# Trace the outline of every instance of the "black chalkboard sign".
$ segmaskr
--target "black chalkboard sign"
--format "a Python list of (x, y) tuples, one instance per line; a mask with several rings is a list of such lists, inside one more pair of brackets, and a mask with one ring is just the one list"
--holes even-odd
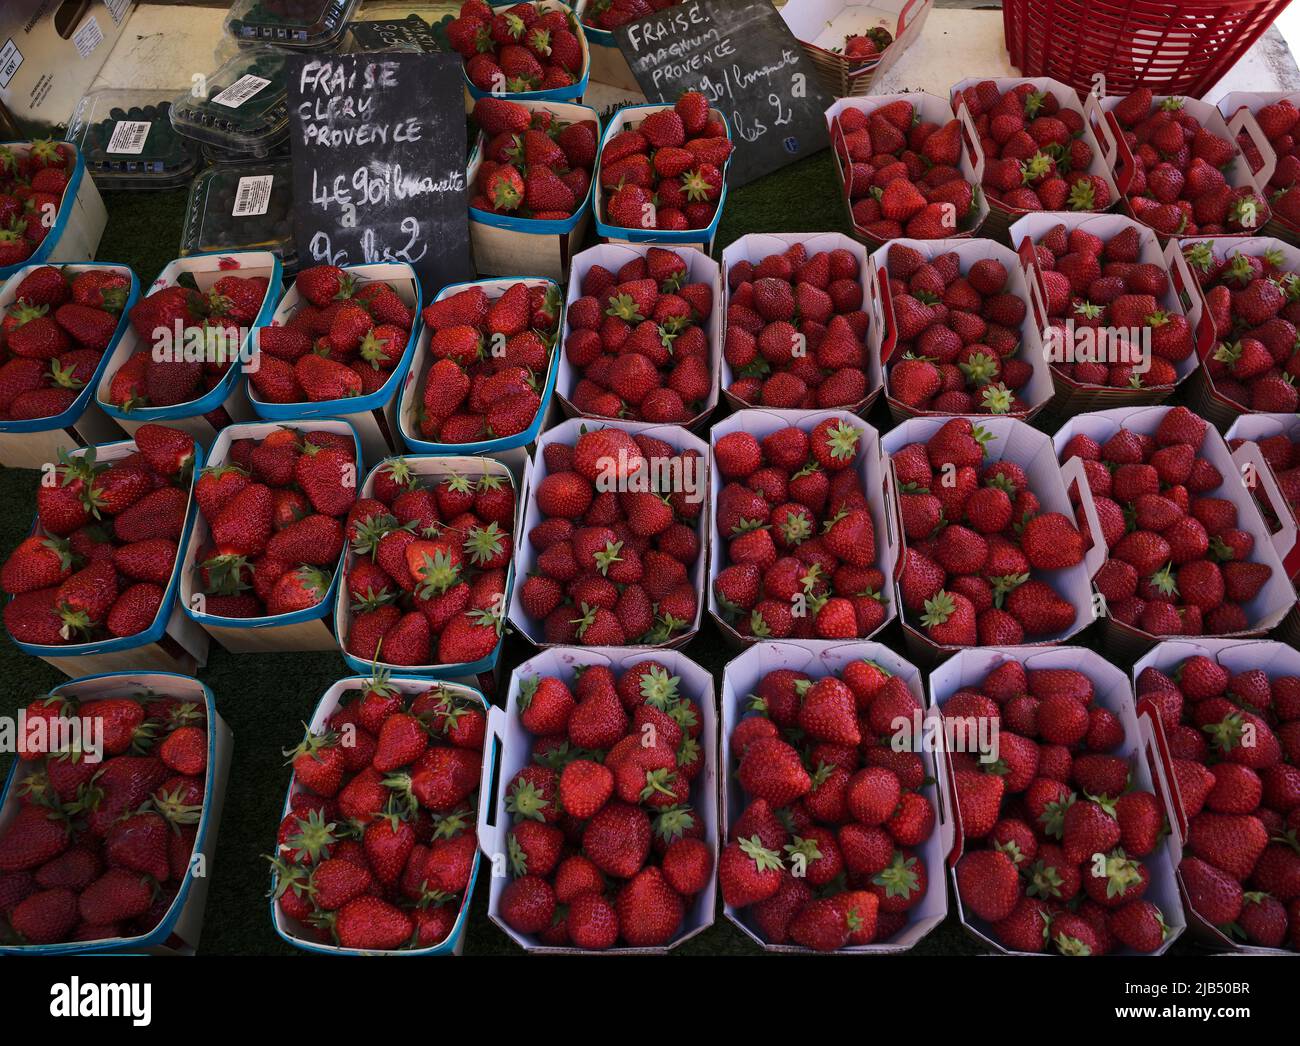
[(729, 173), (729, 184), (735, 188), (829, 146), (824, 113), (833, 100), (822, 92), (807, 56), (769, 0), (692, 0), (615, 29), (616, 40), (640, 86), (650, 101), (673, 102), (684, 90), (701, 90), (727, 118), (736, 147)]
[(348, 25), (357, 49), (364, 51), (379, 51), (412, 44), (427, 53), (439, 53), (448, 50), (438, 40), (432, 26), (416, 14), (410, 14), (406, 18), (396, 19), (356, 21)]
[(327, 262), (342, 265), (382, 262), (408, 262), (415, 267), (427, 294), (448, 283), (473, 278), (468, 229), (462, 65), (459, 55), (392, 53), (293, 55), (286, 62), (294, 191), (294, 229), (302, 266)]

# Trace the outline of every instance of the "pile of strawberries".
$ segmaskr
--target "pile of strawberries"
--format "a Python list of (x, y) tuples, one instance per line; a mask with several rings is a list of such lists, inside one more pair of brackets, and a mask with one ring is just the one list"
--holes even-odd
[(545, 643), (608, 646), (666, 643), (693, 627), (700, 597), (690, 575), (702, 552), (703, 509), (707, 492), (707, 462), (693, 448), (678, 452), (662, 440), (643, 434), (632, 436), (617, 428), (584, 431), (572, 446), (553, 440), (542, 450), (546, 474), (532, 492), (540, 519), (527, 536), (536, 556), (535, 565), (518, 592), (522, 611), (541, 628)]
[[(100, 398), (122, 409), (177, 406), (199, 398), (219, 385), (237, 360), (247, 332), (258, 316), (268, 289), (268, 278), (222, 275), (207, 294), (198, 291), (191, 275), (184, 272), (177, 284), (161, 287), (136, 302), (129, 312), (129, 320), (142, 346), (106, 378), (107, 390), (101, 385)], [(216, 428), (230, 423), (223, 408), (218, 408), (207, 415)]]
[(294, 613), (318, 605), (328, 594), (344, 544), (344, 522), (357, 499), (357, 465), (353, 438), (343, 434), (283, 427), (260, 440), (242, 438), (231, 442), (227, 461), (203, 469), (195, 483), (195, 500), (210, 530), (209, 541), (197, 551), (192, 569), (197, 572), (193, 591), (204, 594), (200, 612), (221, 617), (250, 618)]
[(44, 265), (29, 272), (16, 287), (14, 302), (7, 307), (0, 322), (0, 420), (22, 420), (55, 416), (70, 408), (92, 378), (113, 338), (130, 289), (129, 277), (104, 268), (91, 268), (71, 277), (58, 267)]
[(7, 146), (0, 146), (0, 267), (21, 264), (37, 250), (53, 227), (76, 163), (72, 146), (50, 140), (37, 140), (30, 143), (26, 149), (13, 150)]
[[(1185, 315), (1166, 311), (1161, 304), (1169, 290), (1169, 276), (1163, 264), (1142, 263), (1140, 236), (1136, 228), (1129, 226), (1105, 240), (1086, 230), (1058, 225), (1049, 230), (1034, 246), (1048, 314), (1047, 337), (1055, 333), (1055, 344), (1048, 342), (1048, 360), (1057, 371), (1081, 384), (1129, 389), (1143, 389), (1174, 385), (1178, 379), (1176, 365), (1190, 357), (1194, 349), (1193, 333)], [(1086, 358), (1091, 351), (1079, 334), (1092, 327), (1099, 360)], [(1139, 369), (1141, 354), (1150, 360), (1146, 370)], [(1107, 349), (1102, 351), (1099, 338), (1104, 330)]]
[(961, 95), (972, 117), (986, 161), (982, 184), (989, 197), (1016, 211), (1104, 211), (1112, 202), (1111, 189), (1104, 178), (1088, 172), (1095, 154), (1084, 136), (1085, 122), (1082, 113), (1062, 106), (1054, 95), (1037, 90), (1032, 83), (1021, 83), (1001, 92), (995, 82), (986, 80), (964, 89)]
[(1035, 572), (1056, 571), (1081, 564), (1086, 546), (1074, 520), (1061, 513), (1043, 511), (1022, 467), (1010, 460), (985, 461), (989, 433), (961, 417), (945, 423), (926, 443), (910, 443), (891, 456), (899, 497), (905, 549), (899, 591), (904, 615), (921, 626), (932, 641), (944, 646), (1011, 645), (1064, 632), (1076, 621), (1076, 609)]
[(583, 12), (583, 24), (599, 29), (610, 31), (620, 26), (647, 16), (657, 11), (676, 6), (683, 0), (589, 0)]
[(1074, 435), (1061, 450), (1061, 463), (1078, 456), (1082, 460), (1110, 557), (1092, 579), (1110, 618), (1155, 636), (1226, 634), (1243, 631), (1251, 625), (1244, 609), (1271, 577), (1271, 566), (1252, 560), (1255, 539), (1240, 524), (1235, 504), (1221, 495), (1225, 477), (1199, 452), (1207, 433), (1207, 423), (1184, 406), (1168, 409), (1153, 436), (1122, 428), (1101, 444), (1085, 434)]
[(259, 399), (271, 403), (321, 402), (367, 395), (379, 390), (390, 380), (408, 345), (415, 318), (412, 310), (392, 286), (379, 280), (360, 284), (350, 273), (334, 265), (319, 265), (300, 271), (294, 284), (302, 301), (285, 323), (259, 328), (257, 362), (249, 368), (249, 379)]
[(797, 242), (781, 253), (770, 255), (754, 263), (743, 259), (733, 264), (727, 274), (729, 289), (724, 357), (735, 375), (727, 391), (745, 403), (782, 408), (849, 407), (860, 403), (867, 395), (865, 338), (869, 319), (863, 308), (860, 262), (851, 252), (843, 248), (809, 254), (805, 245)]
[(14, 641), (38, 645), (60, 645), (136, 635), (150, 628), (162, 607), (189, 510), (195, 444), (188, 433), (161, 425), (145, 424), (135, 432), (136, 451), (110, 462), (97, 462), (94, 447), (73, 458), (62, 452), (51, 485), (38, 485), (36, 497), (38, 529), (11, 552), (0, 571), (0, 588), (13, 597), (4, 607), (4, 624)]
[(1269, 219), (1268, 204), (1251, 185), (1232, 187), (1223, 171), (1239, 153), (1234, 143), (1207, 130), (1183, 106), (1183, 98), (1167, 96), (1156, 105), (1151, 89), (1140, 88), (1120, 101), (1112, 111), (1136, 164), (1125, 193), (1134, 216), (1164, 236), (1186, 236), (1259, 231)]
[(881, 241), (905, 236), (918, 239), (948, 238), (958, 234), (972, 210), (974, 187), (966, 181), (960, 169), (962, 150), (960, 124), (955, 117), (941, 125), (921, 118), (913, 103), (899, 98), (870, 111), (848, 107), (835, 117), (831, 138), (838, 157), (855, 227)]
[(360, 498), (349, 513), (344, 531), (353, 551), (345, 566), (343, 598), (350, 599), (352, 614), (344, 646), (356, 658), (401, 666), (470, 664), (488, 657), (499, 642), (506, 601), (508, 572), (514, 550), (515, 491), (510, 477), (484, 471), (477, 479), (453, 472), (430, 482), (412, 472), (403, 458), (392, 458), (375, 471), (370, 496)]
[(539, 944), (601, 951), (621, 944), (639, 948), (668, 946), (678, 935), (687, 909), (713, 879), (714, 851), (695, 806), (714, 800), (699, 781), (706, 760), (698, 697), (681, 692), (681, 679), (652, 658), (616, 674), (602, 664), (578, 666), (573, 679), (536, 675), (519, 680), (519, 722), (532, 736), (532, 758), (507, 784), (504, 806), (514, 819), (506, 841), (512, 878), (500, 895), (499, 916), (517, 933), (535, 935)]
[(475, 284), (425, 307), (421, 316), (428, 329), (430, 365), (423, 381), (416, 418), (420, 436), (440, 443), (457, 444), (515, 436), (530, 428), (542, 406), (539, 389), (545, 386), (562, 307), (559, 289), (553, 284), (517, 282), (491, 298), (483, 286)]
[(1176, 790), (1189, 826), (1180, 871), (1192, 908), (1206, 921), (1250, 945), (1300, 950), (1300, 731), (1300, 677), (1251, 668), (1234, 674), (1210, 657), (1195, 654), (1167, 673), (1148, 666), (1136, 678), (1139, 697), (1154, 704), (1164, 725)]
[(598, 127), (594, 119), (565, 124), (546, 109), (533, 110), (508, 99), (486, 96), (475, 101), (472, 117), (485, 136), (482, 157), (470, 204), (472, 208), (513, 217), (541, 220), (565, 220), (585, 202), (591, 186), (591, 174), (596, 158)]
[(1286, 413), (1296, 411), (1299, 400), (1294, 382), (1300, 377), (1300, 353), (1297, 349), (1297, 330), (1300, 326), (1300, 275), (1289, 269), (1281, 255), (1271, 252), (1255, 255), (1240, 251), (1220, 256), (1210, 242), (1183, 245), (1183, 255), (1199, 283), (1207, 312), (1214, 325), (1216, 346), (1204, 361), (1205, 370), (1215, 390), (1243, 410)]
[(846, 36), (842, 51), (845, 57), (863, 61), (881, 58), (888, 45), (893, 44), (893, 35), (882, 26), (871, 28), (860, 34), (851, 34)]
[(1023, 414), (1032, 406), (1018, 394), (1034, 374), (1027, 346), (1022, 350), (1022, 324), (1028, 311), (1025, 299), (1009, 289), (1009, 269), (994, 257), (968, 263), (963, 273), (961, 257), (951, 252), (928, 260), (915, 248), (902, 244), (891, 244), (887, 256), (895, 342), (886, 377), (887, 396), (909, 412)]
[(724, 182), (726, 164), (734, 148), (725, 123), (714, 116), (704, 95), (695, 90), (680, 95), (673, 107), (651, 113), (634, 126), (629, 122), (606, 142), (601, 152), (598, 176), (605, 195), (605, 222), (621, 228), (673, 231), (710, 228), (717, 213)]
[(713, 389), (712, 352), (707, 328), (714, 306), (714, 287), (708, 282), (691, 282), (687, 260), (672, 250), (652, 246), (614, 272), (594, 263), (580, 281), (581, 296), (567, 306), (564, 348), (567, 360), (579, 376), (567, 398), (584, 415), (673, 423), (688, 422), (703, 412)]
[(759, 439), (742, 430), (719, 437), (713, 447), (714, 467), (725, 482), (714, 508), (719, 570), (712, 584), (719, 609), (740, 634), (760, 638), (850, 639), (869, 636), (885, 619), (884, 573), (879, 569), (874, 526), (859, 467), (861, 431), (843, 417), (822, 420), (809, 431), (790, 425)]
[[(154, 931), (171, 907), (187, 875), (205, 800), (209, 740), (204, 703), (147, 691), (129, 696), (113, 696), (81, 701), (56, 693), (38, 698), (26, 707), (27, 733), (18, 751), (20, 762), (15, 779), (19, 808), (0, 840), (0, 915), (23, 944), (42, 945), (139, 936)], [(49, 746), (54, 729), (71, 730), (80, 719), (82, 748)], [(103, 749), (98, 760), (90, 758), (85, 744), (101, 736)]]
[(953, 752), (950, 757), (965, 852), (956, 866), (957, 886), (965, 913), (988, 925), (988, 931), (1008, 950), (1041, 953), (1051, 947), (1064, 956), (1101, 955), (1125, 948), (1144, 954), (1158, 950), (1168, 932), (1161, 909), (1146, 897), (1152, 871), (1142, 862), (1163, 843), (1164, 811), (1155, 794), (1135, 786), (1129, 759), (1115, 752), (1126, 742), (1123, 724), (1115, 714), (1096, 702), (1093, 682), (1084, 672), (1062, 668), (1026, 669), (1020, 662), (1006, 661), (995, 667), (979, 685), (964, 687), (941, 705), (944, 720), (992, 722), (998, 738), (997, 752)]
[(483, 706), (454, 687), (435, 686), (415, 696), (403, 694), (382, 672), (345, 696), (320, 733), (309, 732), (291, 755), (293, 768), (288, 811), (279, 825), (274, 866), (274, 895), (283, 915), (294, 922), (293, 935), (342, 947), (379, 951), (432, 948), (446, 940), (456, 924), (477, 858), (476, 806), (486, 722)]
[[(1297, 125), (1300, 121), (1300, 110), (1288, 99), (1284, 99), (1262, 106), (1254, 115), (1261, 130), (1276, 153), (1276, 166), (1267, 186), (1271, 193), (1270, 204), (1274, 214), (1294, 225), (1300, 225), (1300, 191), (1293, 191), (1300, 182), (1300, 142), (1297, 138)], [(1258, 173), (1262, 167), (1263, 160), (1248, 133), (1243, 129), (1238, 136), (1238, 142), (1254, 173)]]
[(584, 59), (576, 21), (567, 9), (544, 10), (538, 3), (518, 3), (499, 13), (483, 0), (466, 0), (459, 8), (459, 15), (446, 25), (447, 41), (464, 60), (465, 73), (471, 83), (481, 91), (498, 95), (560, 89), (573, 86), (583, 75)]
[(790, 668), (770, 671), (757, 683), (750, 708), (754, 713), (739, 720), (731, 733), (730, 748), (745, 807), (731, 825), (719, 862), (719, 884), (726, 904), (746, 911), (745, 920), (769, 945), (794, 944), (824, 952), (889, 940), (909, 922), (908, 912), (926, 897), (931, 872), (919, 850), (934, 831), (937, 813), (923, 790), (930, 775), (919, 753), (891, 747), (895, 717), (920, 715), (921, 705), (904, 680), (868, 659), (852, 660), (840, 673), (815, 678)]

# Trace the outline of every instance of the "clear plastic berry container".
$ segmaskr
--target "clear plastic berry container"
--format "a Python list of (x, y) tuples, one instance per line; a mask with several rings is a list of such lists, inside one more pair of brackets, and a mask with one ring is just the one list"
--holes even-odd
[(293, 237), (292, 208), (292, 168), (288, 160), (242, 166), (229, 165), (205, 169), (192, 183), (179, 252), (180, 257), (203, 253), (244, 250), (270, 250), (279, 254), (286, 276), (296, 271), (298, 259)]
[(101, 187), (107, 189), (157, 189), (177, 187), (187, 183), (202, 166), (198, 142), (177, 133), (169, 117), (176, 91), (162, 90), (109, 88), (88, 93), (81, 99), (70, 122), (67, 138), (78, 146), (90, 174)]
[(190, 90), (177, 97), (171, 105), (170, 118), (178, 133), (203, 143), (257, 157), (266, 157), (283, 142), (288, 132), (288, 107), (285, 86), (285, 62), (288, 52), (271, 46), (255, 46), (241, 50), (210, 74), (197, 80)]
[(232, 150), (209, 144), (202, 145), (201, 149), (202, 159), (208, 164), (215, 166), (245, 165), (274, 162), (280, 160), (286, 160), (291, 156), (288, 137), (272, 148), (267, 156), (257, 156), (249, 153)]
[(360, 0), (236, 0), (224, 22), (226, 32), (242, 44), (265, 43), (285, 47), (310, 50), (331, 47), (342, 35)]

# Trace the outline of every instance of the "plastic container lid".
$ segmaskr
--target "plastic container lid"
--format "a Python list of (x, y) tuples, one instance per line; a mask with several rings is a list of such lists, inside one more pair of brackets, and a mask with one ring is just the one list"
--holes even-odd
[(179, 133), (205, 143), (264, 158), (288, 134), (288, 107), (285, 86), (284, 65), (287, 52), (274, 47), (258, 46), (241, 50), (199, 84), (207, 93), (196, 96), (195, 89), (180, 95), (173, 102), (170, 113), (172, 124)]
[(77, 105), (66, 137), (80, 149), (88, 171), (97, 183), (106, 188), (172, 188), (187, 183), (201, 166), (198, 143), (177, 133), (170, 120), (170, 111), (176, 91), (143, 89), (104, 89), (86, 94)]
[(271, 148), (269, 155), (260, 156), (228, 149), (206, 143), (202, 145), (202, 157), (207, 163), (218, 166), (237, 165), (253, 165), (269, 163), (290, 157), (289, 140), (287, 135), (280, 143)]
[(231, 165), (209, 168), (196, 177), (191, 188), (179, 252), (180, 257), (203, 253), (242, 250), (270, 250), (279, 254), (286, 274), (297, 270), (297, 254), (293, 238), (292, 207), (292, 167), (288, 161), (238, 166)]
[(360, 0), (236, 0), (224, 22), (226, 32), (242, 43), (268, 43), (291, 48), (312, 49), (330, 46), (338, 41)]

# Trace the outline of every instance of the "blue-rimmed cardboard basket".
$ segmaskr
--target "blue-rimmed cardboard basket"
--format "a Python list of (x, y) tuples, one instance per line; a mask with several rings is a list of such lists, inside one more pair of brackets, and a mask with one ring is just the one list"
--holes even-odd
[[(723, 182), (714, 217), (707, 228), (682, 230), (632, 229), (613, 225), (605, 220), (606, 193), (601, 186), (602, 157), (606, 145), (616, 134), (638, 127), (648, 115), (675, 108), (670, 104), (650, 103), (622, 107), (610, 118), (600, 142), (596, 171), (593, 177), (593, 208), (597, 233), (603, 242), (692, 246), (710, 255), (728, 195), (727, 177), (731, 163), (730, 155), (722, 168)], [(731, 139), (730, 126), (724, 114), (716, 108), (709, 108), (710, 118), (722, 123)]]
[[(114, 334), (91, 379), (80, 391), (72, 404), (63, 413), (45, 418), (0, 422), (0, 466), (38, 469), (47, 463), (57, 461), (59, 450), (112, 441), (123, 436), (122, 430), (100, 408), (93, 396), (116, 345), (129, 325), (127, 314), (138, 297), (139, 285), (136, 275), (129, 267), (110, 263), (83, 262), (60, 265), (66, 276), (72, 276), (90, 270), (107, 270), (126, 276), (130, 282), (127, 298)], [(0, 290), (0, 314), (14, 302), (19, 285), (30, 272), (48, 263), (24, 265), (11, 275)]]
[[(473, 477), (493, 474), (509, 481), (513, 486), (516, 498), (514, 526), (511, 532), (513, 551), (511, 562), (507, 569), (505, 599), (502, 611), (502, 634), (492, 652), (480, 660), (468, 663), (413, 666), (389, 664), (381, 661), (376, 664), (392, 673), (446, 679), (465, 679), (496, 670), (503, 644), (505, 627), (505, 609), (510, 603), (517, 562), (528, 544), (521, 529), (531, 487), (533, 464), (531, 457), (523, 447), (498, 452), (491, 457), (406, 455), (401, 457), (414, 477), (426, 480), (431, 487), (449, 474), (457, 473)], [(335, 603), (335, 632), (344, 661), (356, 672), (370, 674), (377, 666), (348, 652), (346, 644), (351, 625), (352, 609), (345, 582), (357, 555), (349, 545), (345, 550), (344, 565), (339, 581), (340, 594)], [(360, 499), (372, 496), (374, 480), (381, 462), (368, 473), (359, 495)]]
[[(75, 161), (53, 222), (45, 238), (28, 259), (10, 266), (0, 266), (0, 279), (5, 279), (26, 266), (40, 263), (94, 258), (107, 222), (107, 211), (94, 181), (86, 173), (84, 160), (76, 146), (71, 143), (59, 143), (74, 153)], [(7, 142), (0, 145), (21, 156), (28, 155), (31, 142)]]
[[(310, 939), (299, 922), (285, 916), (271, 890), (270, 915), (276, 933), (288, 944), (312, 953), (335, 956), (361, 956), (365, 955), (410, 956), (458, 955), (462, 953), (469, 907), (479, 872), (480, 854), (477, 850), (473, 859), (469, 880), (461, 899), (457, 918), (448, 936), (438, 944), (423, 948), (377, 951), (349, 948)], [(370, 679), (369, 674), (341, 679), (327, 690), (316, 707), (309, 725), (310, 732), (318, 733), (326, 730), (330, 716), (337, 710), (345, 693), (362, 690)], [(435, 684), (435, 680), (407, 674), (389, 676), (388, 683), (408, 698), (421, 694)], [(481, 705), (486, 715), (490, 710), (487, 700), (478, 689), (462, 683), (441, 681), (439, 685)], [(493, 780), (495, 749), (488, 734), (483, 752), (483, 780)], [(297, 778), (291, 778), (280, 819), (289, 815)]]
[[(23, 653), (40, 658), (71, 677), (128, 670), (171, 672), (190, 676), (207, 661), (208, 638), (201, 628), (186, 615), (176, 600), (183, 557), (179, 551), (159, 610), (149, 628), (133, 636), (106, 638), (88, 642), (51, 645), (31, 644), (10, 639)], [(121, 441), (95, 447), (96, 461), (102, 463), (113, 462), (134, 453), (137, 449), (134, 441)], [(180, 551), (186, 547), (196, 514), (192, 478), (185, 525), (177, 544)], [(196, 446), (194, 452), (194, 475), (202, 467), (204, 456), (203, 447)], [(36, 517), (30, 534), (43, 537), (45, 532)], [(68, 453), (75, 459), (84, 455), (85, 447)]]
[[(557, 342), (563, 330), (563, 305), (556, 331), (557, 346), (552, 348), (542, 387), (539, 391), (541, 401), (536, 416), (530, 426), (522, 432), (512, 436), (461, 444), (446, 444), (428, 440), (420, 436), (418, 420), (427, 374), (433, 362), (428, 351), (432, 333), (426, 326), (420, 333), (409, 368), (406, 374), (399, 402), (399, 428), (402, 440), (413, 453), (440, 455), (494, 455), (502, 451), (531, 444), (541, 431), (551, 408), (558, 370), (558, 358), (562, 351)], [(471, 286), (481, 286), (492, 300), (499, 298), (509, 287), (521, 282), (528, 286), (550, 286), (560, 293), (560, 286), (552, 279), (523, 277), (472, 281), (449, 285), (441, 290), (433, 300), (440, 301)]]
[[(590, 80), (596, 83), (607, 85), (638, 94), (643, 92), (617, 42), (614, 32), (583, 23), (583, 29), (589, 46), (590, 62)], [(594, 4), (594, 0), (579, 0), (575, 5), (575, 16), (580, 23)]]
[[(576, 79), (574, 84), (566, 87), (524, 92), (503, 92), (485, 91), (473, 84), (467, 74), (463, 73), (466, 88), (471, 97), (476, 99), (491, 94), (516, 100), (580, 101), (585, 93), (590, 79), (591, 69), (591, 59), (585, 29), (571, 12), (568, 5), (560, 0), (538, 0), (532, 6), (544, 11), (557, 10), (570, 14), (571, 27), (578, 39), (583, 58), (581, 76)], [(509, 10), (514, 4), (499, 4), (492, 7), (494, 12), (503, 13)]]
[[(493, 768), (485, 759), (478, 800), (478, 839), (481, 850), (494, 867), (504, 867), (512, 818), (506, 807), (506, 788), (515, 775), (532, 762), (532, 736), (519, 721), (519, 693), (521, 681), (533, 676), (557, 677), (573, 688), (579, 669), (594, 665), (606, 666), (618, 675), (650, 660), (680, 680), (678, 692), (692, 701), (698, 710), (703, 768), (691, 783), (690, 802), (702, 825), (704, 842), (709, 846), (716, 867), (720, 836), (718, 800), (719, 764), (717, 737), (717, 708), (712, 673), (681, 653), (667, 650), (649, 654), (624, 648), (567, 646), (543, 651), (521, 664), (512, 675), (504, 709), (493, 707), (489, 712), (486, 749), (500, 748), (500, 773), (493, 791)], [(660, 954), (670, 951), (711, 926), (716, 918), (717, 879), (710, 875), (708, 885), (692, 897), (683, 898), (683, 919), (675, 938), (664, 946), (632, 947), (621, 944), (609, 950), (613, 954)], [(500, 915), (501, 897), (509, 881), (507, 874), (494, 874), (489, 882), (488, 918), (525, 951), (556, 954), (591, 954), (578, 947), (543, 944), (535, 934), (522, 934), (510, 927)]]
[(117, 372), (136, 352), (148, 347), (148, 342), (129, 325), (112, 352), (98, 384), (96, 397), (99, 407), (130, 435), (145, 423), (162, 423), (187, 431), (205, 449), (211, 446), (219, 430), (205, 415), (223, 408), (232, 422), (254, 419), (241, 376), (245, 360), (249, 358), (253, 329), (268, 322), (281, 288), (282, 272), (279, 256), (269, 251), (245, 251), (193, 255), (171, 261), (150, 285), (145, 296), (163, 288), (176, 285), (182, 274), (191, 274), (200, 292), (206, 293), (224, 276), (267, 277), (268, 284), (259, 313), (252, 326), (243, 332), (237, 358), (217, 385), (193, 401), (169, 406), (139, 406), (128, 410), (111, 403), (108, 398), (112, 381)]
[[(413, 313), (414, 319), (409, 339), (399, 362), (383, 386), (370, 394), (318, 402), (272, 403), (260, 399), (251, 379), (247, 384), (247, 396), (257, 417), (267, 421), (282, 422), (320, 418), (338, 418), (350, 423), (360, 441), (364, 463), (372, 467), (399, 448), (397, 402), (421, 329), (422, 294), (419, 280), (412, 266), (405, 263), (373, 263), (343, 267), (359, 287), (376, 281), (389, 284)], [(259, 323), (259, 327), (285, 324), (303, 302), (295, 284), (286, 291), (271, 315)], [(257, 368), (260, 349), (260, 328), (252, 334), (253, 356), (248, 368)]]
[[(180, 582), (179, 602), (188, 616), (199, 624), (214, 640), (233, 653), (274, 653), (336, 650), (337, 642), (330, 627), (344, 554), (336, 561), (327, 594), (321, 602), (312, 607), (286, 614), (247, 618), (238, 618), (206, 613), (204, 595), (196, 586), (199, 554), (210, 542), (210, 524), (199, 510), (195, 516), (188, 543), (181, 552), (184, 565)], [(315, 419), (281, 423), (249, 422), (229, 426), (218, 434), (208, 458), (208, 467), (215, 467), (227, 463), (231, 444), (238, 439), (261, 439), (282, 428), (290, 428), (304, 433), (328, 432), (349, 437), (352, 441), (357, 463), (354, 476), (360, 476), (360, 444), (351, 425), (340, 419)]]
[[(565, 220), (540, 220), (490, 212), (470, 206), (469, 210), (470, 232), (475, 265), (479, 273), (506, 276), (543, 276), (562, 284), (566, 278), (572, 254), (584, 244), (589, 221), (595, 171), (593, 164), (592, 184), (572, 215)], [(601, 138), (599, 113), (593, 108), (576, 104), (513, 98), (517, 103), (532, 111), (548, 111), (567, 123), (595, 121), (597, 143)], [(467, 184), (474, 185), (483, 162), (487, 139), (480, 131), (467, 166)]]
[[(56, 687), (53, 693), (82, 701), (136, 696), (143, 691), (181, 698), (204, 706), (208, 739), (204, 800), (190, 863), (190, 868), (168, 910), (155, 928), (147, 933), (93, 941), (38, 945), (0, 944), (0, 955), (65, 955), (91, 953), (122, 953), (168, 955), (194, 955), (199, 939), (228, 780), (233, 740), (231, 730), (216, 710), (214, 696), (206, 685), (184, 674), (144, 671), (123, 671), (76, 678)], [(14, 789), (20, 775), (40, 765), (15, 759), (0, 797), (0, 839), (22, 805)]]

